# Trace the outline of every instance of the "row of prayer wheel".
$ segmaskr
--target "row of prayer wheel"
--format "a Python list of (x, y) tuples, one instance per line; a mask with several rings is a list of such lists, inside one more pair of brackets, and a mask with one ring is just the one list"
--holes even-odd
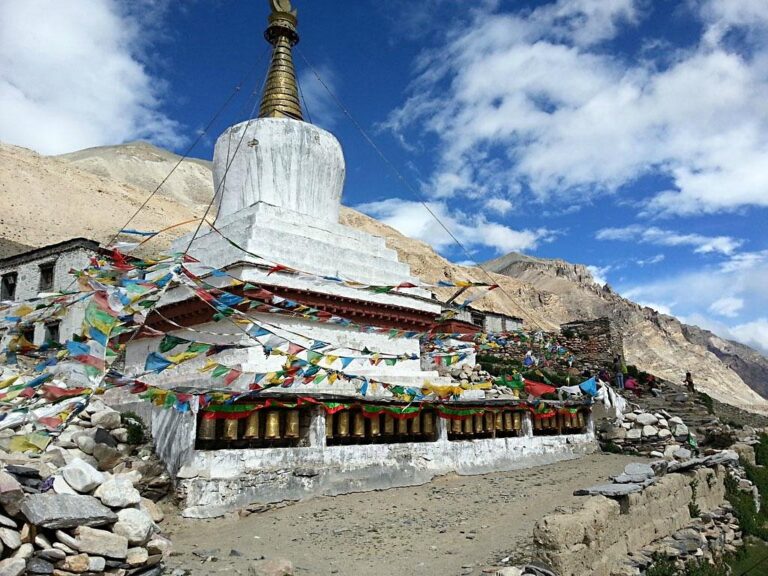
[(469, 436), (492, 435), (498, 435), (521, 434), (523, 426), (523, 416), (521, 412), (517, 411), (486, 411), (486, 412), (474, 415), (462, 420), (450, 420), (449, 435), (465, 437)]
[(534, 431), (560, 431), (568, 429), (583, 429), (586, 425), (586, 420), (582, 411), (572, 414), (556, 414), (555, 416), (543, 418), (534, 418)]
[(403, 440), (435, 436), (435, 414), (431, 411), (423, 411), (413, 418), (397, 419), (390, 414), (370, 415), (365, 415), (360, 411), (343, 410), (333, 414), (326, 414), (326, 437), (327, 441), (364, 440), (376, 441), (380, 437), (398, 437)]
[(296, 440), (300, 437), (299, 410), (293, 409), (289, 410), (261, 410), (254, 412), (242, 419), (225, 419), (221, 420), (200, 418), (197, 437), (199, 441), (208, 442), (267, 441), (290, 440)]

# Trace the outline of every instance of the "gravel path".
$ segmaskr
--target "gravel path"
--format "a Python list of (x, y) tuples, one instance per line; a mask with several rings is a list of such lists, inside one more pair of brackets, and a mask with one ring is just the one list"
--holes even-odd
[[(532, 529), (537, 519), (558, 507), (572, 505), (580, 499), (571, 495), (574, 489), (603, 481), (637, 458), (606, 454), (596, 454), (579, 459), (526, 470), (477, 476), (445, 476), (421, 486), (320, 498), (271, 509), (242, 518), (235, 515), (213, 520), (170, 519), (163, 525), (173, 538), (175, 554), (169, 564), (170, 568), (182, 567), (196, 576), (211, 574), (247, 574), (247, 566), (252, 559), (283, 557), (294, 562), (296, 576), (337, 574), (341, 576), (416, 575), (478, 575), (491, 566), (503, 566), (502, 559), (511, 557), (513, 561), (526, 558), (532, 542)], [(200, 556), (212, 556), (216, 559), (205, 561)]]

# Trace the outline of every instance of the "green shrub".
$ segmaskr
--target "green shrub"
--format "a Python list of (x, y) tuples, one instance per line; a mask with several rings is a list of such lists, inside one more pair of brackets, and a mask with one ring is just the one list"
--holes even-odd
[(133, 412), (128, 412), (122, 413), (121, 417), (123, 426), (128, 430), (128, 444), (133, 445), (137, 445), (145, 443), (148, 439), (145, 425), (139, 416)]
[(631, 377), (638, 378), (639, 378), (640, 373), (638, 369), (635, 365), (627, 365), (627, 375)]
[(713, 399), (707, 394), (699, 391), (698, 396), (699, 401), (706, 407), (708, 414), (715, 414), (714, 403)]
[(755, 504), (751, 494), (739, 490), (737, 482), (732, 476), (726, 476), (725, 480), (726, 498), (732, 505), (736, 517), (744, 535), (750, 535), (764, 540), (768, 540), (768, 531), (765, 527), (765, 517), (756, 511)]
[(755, 452), (756, 464), (763, 466), (768, 464), (768, 435), (764, 434), (760, 434), (759, 439), (759, 443), (754, 446)]

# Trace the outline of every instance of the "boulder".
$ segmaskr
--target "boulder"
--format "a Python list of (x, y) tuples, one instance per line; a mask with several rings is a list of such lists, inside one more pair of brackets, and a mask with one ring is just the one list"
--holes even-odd
[(154, 525), (150, 516), (141, 510), (133, 508), (127, 508), (118, 512), (118, 522), (112, 527), (113, 533), (125, 536), (130, 544), (143, 544), (149, 539)]
[(671, 432), (676, 438), (679, 437), (687, 438), (689, 431), (688, 427), (684, 424), (674, 424), (671, 428)]
[(155, 536), (147, 543), (146, 547), (149, 553), (153, 555), (161, 554), (165, 556), (169, 555), (172, 549), (172, 542), (166, 538), (159, 536)]
[(106, 567), (106, 562), (105, 558), (98, 556), (90, 556), (89, 561), (88, 572), (94, 572), (99, 573), (104, 571)]
[(607, 431), (603, 433), (603, 438), (606, 440), (618, 440), (625, 439), (627, 435), (627, 431), (622, 427), (615, 427), (617, 428), (612, 428)]
[(627, 413), (622, 416), (625, 421), (632, 422), (636, 421), (637, 417), (637, 415), (633, 413)]
[(50, 561), (55, 562), (62, 560), (66, 557), (66, 553), (64, 551), (54, 548), (46, 548), (37, 553), (38, 555), (43, 558)]
[(670, 438), (672, 437), (672, 433), (667, 429), (660, 429), (658, 432), (658, 437), (663, 440), (664, 439)]
[(132, 566), (138, 566), (142, 565), (146, 563), (148, 559), (148, 553), (146, 549), (141, 547), (135, 547), (133, 548), (129, 548), (127, 554), (126, 559), (126, 563)]
[(122, 459), (122, 454), (119, 449), (103, 444), (97, 443), (94, 448), (93, 456), (96, 458), (100, 470), (108, 471), (114, 468)]
[(92, 496), (79, 495), (54, 494), (50, 493), (28, 495), (21, 507), (21, 511), (29, 522), (40, 527), (52, 529), (63, 528), (71, 528), (79, 526), (96, 526), (111, 523), (117, 520), (117, 516)]
[(668, 428), (669, 426), (668, 421), (664, 418), (659, 418), (657, 424), (658, 427), (661, 428)]
[(640, 439), (642, 435), (642, 431), (640, 429), (634, 428), (635, 429), (628, 430), (626, 435), (626, 439), (629, 440), (638, 440)]
[(130, 479), (122, 475), (118, 475), (106, 481), (94, 492), (94, 496), (98, 498), (104, 505), (114, 508), (122, 508), (140, 503), (141, 497), (139, 493), (134, 487)]
[(80, 434), (75, 438), (75, 442), (77, 446), (80, 450), (86, 454), (91, 455), (93, 454), (95, 444), (95, 440), (91, 436), (84, 434)]
[(668, 419), (670, 426), (677, 424), (684, 424), (683, 420), (679, 417), (675, 416)]
[(0, 504), (5, 508), (6, 512), (12, 516), (16, 515), (19, 511), (19, 507), (24, 496), (24, 492), (19, 482), (11, 475), (4, 471), (0, 471)]
[(0, 561), (0, 576), (21, 576), (26, 571), (26, 560), (19, 558), (11, 558)]
[(103, 444), (110, 447), (115, 448), (117, 447), (118, 443), (112, 432), (110, 432), (102, 428), (96, 428), (94, 436), (94, 440), (96, 444)]
[(53, 481), (53, 489), (55, 493), (60, 494), (65, 494), (76, 495), (79, 493), (71, 487), (61, 475), (55, 475)]
[(80, 574), (89, 570), (90, 563), (88, 554), (81, 553), (73, 556), (69, 556), (59, 564), (59, 568), (66, 571)]
[(49, 561), (38, 556), (28, 559), (26, 568), (28, 574), (37, 575), (48, 575), (54, 573), (54, 565)]
[(78, 547), (79, 551), (108, 558), (123, 559), (127, 557), (128, 541), (126, 537), (103, 530), (100, 530), (87, 527), (79, 527), (76, 532), (78, 539)]
[(79, 458), (76, 458), (62, 469), (61, 473), (64, 479), (75, 491), (82, 493), (89, 493), (100, 485), (105, 481), (105, 476), (88, 463)]
[(151, 518), (153, 522), (158, 523), (164, 519), (164, 515), (162, 511), (158, 505), (154, 502), (146, 498), (142, 498), (139, 506), (141, 510), (148, 514)]
[(248, 576), (293, 576), (294, 570), (292, 563), (286, 559), (265, 559), (252, 562), (248, 567)]
[(103, 428), (107, 430), (112, 430), (120, 427), (121, 423), (121, 416), (119, 412), (111, 409), (107, 409), (91, 415), (91, 423), (95, 426)]
[(648, 464), (642, 463), (630, 463), (625, 466), (624, 471), (625, 474), (630, 475), (645, 476), (643, 477), (649, 478), (655, 476), (655, 472), (652, 466)]
[(15, 558), (22, 558), (26, 560), (32, 556), (34, 552), (34, 546), (30, 543), (24, 543), (16, 550), (12, 557)]
[(125, 428), (118, 428), (111, 431), (112, 436), (120, 443), (128, 443), (128, 430)]
[(636, 421), (639, 425), (644, 426), (653, 426), (658, 422), (658, 418), (652, 414), (646, 413), (641, 414), (637, 415)]
[(645, 425), (642, 429), (642, 436), (645, 437), (653, 437), (658, 435), (658, 430), (655, 426), (649, 425)]

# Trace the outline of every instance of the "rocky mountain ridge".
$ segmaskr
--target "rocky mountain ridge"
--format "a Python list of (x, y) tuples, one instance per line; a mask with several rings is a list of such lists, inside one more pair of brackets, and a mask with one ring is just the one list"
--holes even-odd
[[(679, 381), (687, 368), (693, 369), (700, 388), (719, 400), (746, 408), (768, 411), (768, 402), (753, 391), (767, 392), (768, 360), (742, 344), (723, 340), (710, 333), (631, 302), (595, 282), (585, 266), (558, 260), (545, 260), (513, 253), (485, 264), (483, 268), (458, 266), (437, 255), (429, 245), (402, 235), (390, 227), (350, 208), (341, 208), (341, 223), (383, 237), (416, 276), (431, 282), (443, 279), (463, 279), (497, 283), (501, 286), (475, 302), (476, 307), (520, 317), (530, 329), (557, 330), (564, 322), (608, 316), (617, 323), (624, 334), (626, 361), (672, 381)], [(142, 142), (96, 148), (50, 158), (19, 147), (0, 144), (0, 188), (4, 209), (0, 217), (0, 238), (25, 245), (42, 246), (80, 235), (104, 242), (109, 240), (179, 161), (179, 156)], [(180, 164), (130, 226), (155, 230), (199, 216), (213, 191), (209, 162), (187, 159)], [(189, 231), (191, 225), (179, 227), (153, 241), (156, 251), (165, 248), (172, 238)], [(453, 293), (449, 290), (439, 290), (437, 296), (443, 300)]]

